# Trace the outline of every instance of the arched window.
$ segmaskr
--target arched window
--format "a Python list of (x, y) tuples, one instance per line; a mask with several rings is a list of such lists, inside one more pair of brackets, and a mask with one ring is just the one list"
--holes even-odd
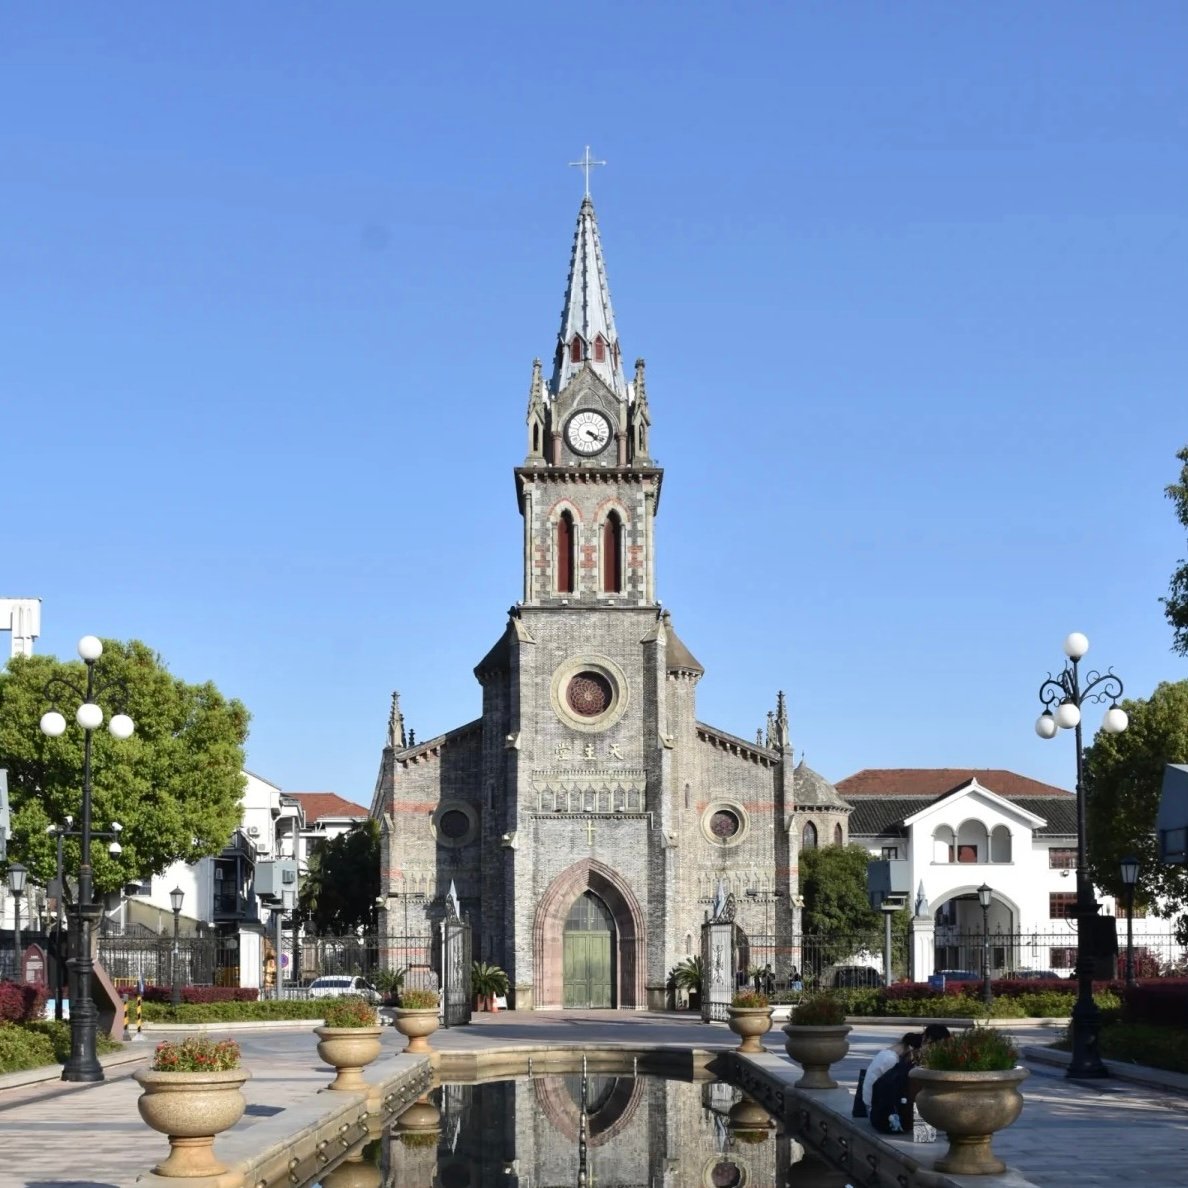
[(538, 424), (534, 424), (533, 428), (532, 443), (532, 449), (533, 453), (538, 453), (540, 449), (540, 428)]
[(575, 335), (570, 344), (570, 354), (571, 362), (577, 363), (582, 361), (583, 357), (583, 344), (581, 338)]
[(559, 593), (574, 593), (575, 568), (574, 563), (575, 527), (572, 514), (566, 509), (558, 518), (556, 528), (556, 588)]
[(816, 827), (814, 823), (810, 821), (805, 824), (802, 833), (802, 850), (817, 849), (818, 841), (818, 836)]
[(941, 825), (937, 827), (933, 834), (933, 863), (947, 864), (955, 862), (955, 839), (953, 831), (950, 827)]
[(594, 345), (594, 361), (601, 362), (605, 360), (606, 352), (606, 342), (600, 334), (596, 339)]
[(622, 576), (623, 528), (622, 521), (617, 512), (611, 511), (603, 525), (602, 536), (602, 588), (604, 592), (617, 593), (622, 590)]
[(834, 839), (833, 844), (836, 846), (843, 846), (843, 830), (840, 823), (835, 825), (834, 832)]
[(996, 863), (1008, 863), (1012, 861), (1012, 842), (1010, 830), (1004, 825), (998, 825), (992, 831), (990, 837), (990, 861)]
[(974, 864), (989, 862), (988, 833), (984, 824), (976, 820), (967, 820), (960, 825), (957, 835), (957, 862)]

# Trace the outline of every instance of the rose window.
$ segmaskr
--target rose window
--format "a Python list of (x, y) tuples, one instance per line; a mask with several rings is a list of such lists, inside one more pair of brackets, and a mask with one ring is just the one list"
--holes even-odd
[(741, 822), (735, 813), (726, 809), (721, 809), (713, 812), (709, 823), (711, 833), (718, 838), (727, 839), (736, 835), (741, 827)]
[(438, 826), (440, 833), (445, 837), (451, 840), (458, 840), (466, 835), (470, 827), (469, 819), (465, 813), (456, 809), (452, 809), (445, 812), (439, 819)]
[(586, 671), (576, 675), (570, 680), (566, 692), (566, 698), (569, 708), (578, 715), (591, 718), (600, 716), (610, 708), (613, 697), (613, 690), (607, 678), (598, 673)]

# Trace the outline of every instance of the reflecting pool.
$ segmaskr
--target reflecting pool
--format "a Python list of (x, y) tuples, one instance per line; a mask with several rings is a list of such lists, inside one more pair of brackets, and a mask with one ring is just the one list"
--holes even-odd
[(802, 1145), (738, 1088), (722, 1082), (575, 1072), (476, 1084), (443, 1084), (416, 1101), (367, 1152), (365, 1170), (358, 1161), (322, 1176), (326, 1187), (367, 1183), (402, 1188), (547, 1188), (582, 1185), (592, 1188), (785, 1188), (843, 1188), (847, 1178)]

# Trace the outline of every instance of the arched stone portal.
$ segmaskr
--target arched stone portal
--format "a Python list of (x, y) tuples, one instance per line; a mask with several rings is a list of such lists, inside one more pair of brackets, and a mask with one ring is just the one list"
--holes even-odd
[(567, 869), (549, 885), (536, 911), (533, 932), (533, 1002), (539, 1008), (563, 1006), (564, 1000), (564, 927), (576, 900), (588, 892), (593, 893), (608, 909), (614, 921), (615, 992), (613, 1005), (620, 1009), (642, 1009), (646, 1003), (645, 990), (646, 930), (642, 910), (632, 890), (617, 872), (595, 859), (583, 859)]

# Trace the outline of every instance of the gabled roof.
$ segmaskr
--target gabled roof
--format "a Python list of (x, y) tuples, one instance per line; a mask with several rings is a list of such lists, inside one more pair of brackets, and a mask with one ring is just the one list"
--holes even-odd
[(356, 803), (351, 802), (332, 792), (297, 792), (285, 794), (299, 803), (304, 813), (306, 825), (312, 827), (323, 819), (366, 819), (369, 815), (368, 809)]
[(934, 799), (963, 787), (975, 779), (983, 787), (1007, 799), (1041, 796), (1058, 796), (1076, 800), (1072, 792), (1002, 769), (975, 769), (927, 768), (923, 769), (865, 769), (839, 782), (835, 787), (842, 797), (850, 802), (866, 797), (907, 796)]
[[(849, 832), (852, 839), (869, 838), (890, 838), (907, 836), (905, 821), (936, 803), (937, 797), (857, 797), (853, 802), (854, 809), (849, 820)], [(1046, 824), (1036, 827), (1034, 832), (1037, 837), (1076, 837), (1076, 813), (1075, 796), (1060, 796), (1010, 797), (1012, 804), (1044, 820)]]
[(998, 795), (980, 784), (977, 780), (971, 780), (968, 784), (950, 793), (931, 801), (929, 805), (904, 819), (904, 826), (910, 826), (931, 809), (938, 809), (942, 806), (949, 806), (957, 800), (966, 799), (971, 795), (976, 794), (1000, 811), (1023, 820), (1031, 829), (1037, 829), (1045, 824), (1044, 818), (1026, 808), (1019, 797), (1009, 799)]

